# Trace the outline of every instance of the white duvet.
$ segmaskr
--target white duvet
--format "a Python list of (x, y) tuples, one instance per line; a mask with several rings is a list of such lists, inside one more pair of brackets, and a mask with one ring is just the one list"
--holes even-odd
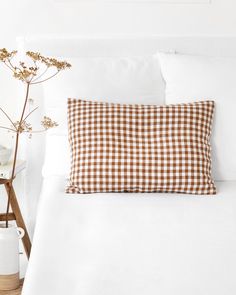
[(236, 289), (236, 182), (225, 182), (217, 183), (219, 194), (213, 197), (170, 194), (137, 194), (119, 193), (84, 195), (69, 195), (64, 193), (65, 181), (63, 177), (48, 177), (44, 181), (31, 257), (24, 286), (23, 295), (159, 295), (236, 295)]

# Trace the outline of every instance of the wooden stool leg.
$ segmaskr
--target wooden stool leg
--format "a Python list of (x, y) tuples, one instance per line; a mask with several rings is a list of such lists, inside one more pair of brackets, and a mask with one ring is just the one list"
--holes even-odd
[(23, 236), (22, 240), (27, 257), (29, 258), (31, 249), (31, 243), (26, 226), (24, 222), (18, 202), (16, 196), (13, 186), (9, 182), (5, 184), (5, 187), (8, 194), (8, 196), (10, 192), (10, 203), (13, 213), (14, 213), (17, 225), (18, 226), (24, 229), (25, 233), (24, 238)]
[[(14, 220), (16, 220), (14, 213), (9, 213), (8, 215), (8, 219), (9, 221)], [(0, 216), (0, 221), (6, 221), (6, 213), (1, 213)]]

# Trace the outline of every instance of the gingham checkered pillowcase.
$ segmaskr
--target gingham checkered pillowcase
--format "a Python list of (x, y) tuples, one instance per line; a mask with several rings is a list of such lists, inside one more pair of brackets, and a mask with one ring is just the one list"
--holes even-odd
[(211, 153), (210, 138), (214, 107), (214, 101), (205, 101), (194, 103), (162, 106), (144, 105), (127, 105), (70, 99), (68, 99), (68, 108), (69, 140), (71, 145), (72, 157), (70, 183), (67, 189), (68, 193), (124, 192), (179, 192), (193, 194), (215, 194), (216, 190), (211, 175)]

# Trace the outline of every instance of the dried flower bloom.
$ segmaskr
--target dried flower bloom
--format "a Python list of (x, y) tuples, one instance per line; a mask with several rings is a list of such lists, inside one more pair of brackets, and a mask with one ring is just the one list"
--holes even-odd
[(26, 54), (28, 56), (33, 60), (36, 61), (40, 61), (42, 57), (40, 53), (37, 52), (27, 51)]
[(35, 52), (30, 51), (26, 52), (26, 55), (30, 57), (33, 61), (37, 62), (38, 61), (44, 64), (48, 67), (53, 67), (57, 68), (58, 72), (60, 70), (63, 70), (67, 68), (70, 68), (71, 66), (68, 62), (64, 61), (58, 61), (57, 59), (53, 58), (45, 57), (41, 55), (42, 54)]
[(30, 82), (30, 80), (37, 75), (37, 72), (38, 68), (30, 67), (31, 68), (24, 67), (23, 69), (15, 68), (14, 73), (13, 71), (13, 76), (18, 79), (22, 81), (26, 81)]
[(59, 61), (54, 58), (47, 58), (46, 61), (47, 66), (50, 67), (55, 67), (59, 70), (63, 70), (67, 68), (70, 68), (71, 66), (68, 62), (64, 61)]
[(0, 61), (4, 62), (10, 59), (14, 56), (16, 55), (17, 51), (13, 51), (11, 52), (7, 51), (7, 50), (6, 48), (2, 48), (1, 50), (0, 48)]
[[(38, 84), (43, 82), (55, 76), (59, 72), (66, 69), (72, 67), (69, 63), (65, 61), (58, 61), (57, 59), (43, 56), (39, 53), (30, 51), (26, 52), (26, 55), (32, 60), (31, 65), (26, 65), (25, 62), (20, 61), (15, 64), (12, 59), (17, 53), (17, 51), (9, 51), (5, 48), (0, 49), (0, 61), (4, 63), (13, 73), (14, 78), (18, 79), (24, 82), (34, 84)], [(48, 68), (55, 68), (55, 73), (48, 77), (44, 78), (43, 77), (46, 72)], [(40, 64), (47, 68), (41, 75), (39, 72), (40, 67), (39, 66)]]
[(44, 116), (42, 122), (41, 120), (41, 125), (43, 126), (45, 130), (47, 130), (54, 127), (58, 126), (57, 122), (53, 121), (52, 120), (52, 119), (46, 116)]
[(32, 128), (31, 124), (26, 122), (27, 121), (22, 121), (20, 125), (20, 122), (18, 121), (14, 123), (14, 127), (16, 128), (17, 132), (21, 133), (26, 132), (32, 133), (30, 132), (32, 132)]

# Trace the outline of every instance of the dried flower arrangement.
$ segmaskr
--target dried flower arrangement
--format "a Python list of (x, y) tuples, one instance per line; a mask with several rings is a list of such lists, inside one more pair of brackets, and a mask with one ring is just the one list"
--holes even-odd
[[(6, 48), (0, 49), (0, 61), (13, 73), (13, 77), (17, 79), (26, 84), (26, 92), (23, 106), (19, 121), (14, 122), (7, 113), (0, 106), (0, 111), (3, 113), (10, 123), (11, 127), (1, 126), (0, 127), (1, 128), (15, 133), (15, 146), (14, 150), (12, 171), (10, 181), (12, 188), (12, 183), (14, 179), (16, 164), (17, 156), (18, 152), (19, 140), (20, 135), (27, 132), (30, 136), (34, 133), (44, 131), (57, 126), (58, 124), (50, 118), (45, 115), (41, 121), (42, 129), (43, 130), (35, 131), (31, 125), (27, 120), (32, 113), (37, 110), (38, 107), (35, 108), (26, 115), (26, 108), (29, 101), (29, 97), (30, 89), (31, 85), (39, 84), (44, 82), (56, 76), (60, 72), (71, 67), (71, 65), (65, 61), (58, 61), (57, 59), (43, 56), (37, 52), (27, 51), (26, 56), (29, 60), (29, 65), (21, 61), (19, 62), (13, 61), (17, 54), (17, 51), (9, 51)], [(10, 203), (10, 197), (12, 193), (8, 192), (8, 197), (6, 213), (6, 227), (8, 227), (8, 223)], [(48, 73), (49, 69), (53, 69), (49, 75)]]

